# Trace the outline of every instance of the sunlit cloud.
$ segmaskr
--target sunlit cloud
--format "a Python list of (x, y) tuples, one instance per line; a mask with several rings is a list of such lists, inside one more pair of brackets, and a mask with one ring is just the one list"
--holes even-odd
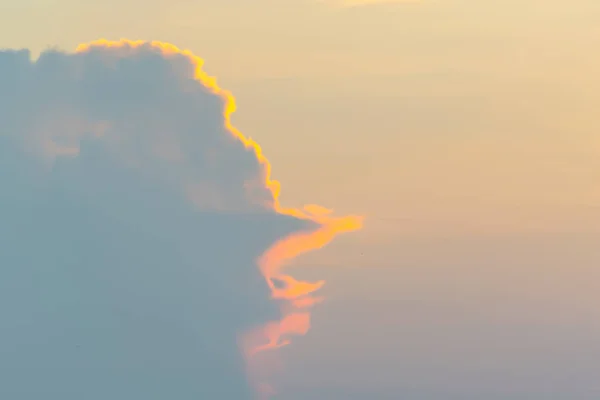
[(253, 398), (257, 390), (266, 396), (273, 392), (260, 357), (291, 342), (291, 337), (308, 333), (311, 307), (323, 300), (314, 294), (325, 282), (302, 282), (283, 272), (286, 265), (296, 256), (325, 246), (339, 234), (359, 229), (363, 221), (359, 216), (334, 217), (329, 209), (313, 205), (301, 210), (283, 208), (279, 201), (280, 184), (271, 178), (271, 166), (258, 144), (233, 127), (230, 118), (236, 107), (233, 96), (202, 70), (203, 60), (172, 45), (158, 42), (102, 40), (79, 46), (75, 52), (45, 51), (34, 63), (27, 50), (0, 52), (0, 199), (0, 237), (3, 249), (0, 255), (0, 310), (4, 326), (0, 347), (0, 371), (4, 377), (0, 397), (27, 399), (54, 397), (68, 400), (118, 398), (214, 398), (244, 400)]

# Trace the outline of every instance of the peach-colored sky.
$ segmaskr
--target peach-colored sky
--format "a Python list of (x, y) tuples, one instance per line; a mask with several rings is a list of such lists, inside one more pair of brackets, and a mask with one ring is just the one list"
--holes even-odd
[[(596, 0), (516, 0), (494, 1), (460, 0), (424, 0), (344, 8), (337, 1), (295, 0), (218, 1), (110, 0), (7, 0), (0, 17), (0, 47), (28, 47), (37, 52), (51, 45), (73, 50), (78, 43), (102, 37), (164, 40), (189, 49), (206, 59), (206, 70), (235, 94), (239, 108), (232, 121), (246, 134), (259, 142), (273, 165), (273, 176), (282, 183), (281, 201), (292, 207), (311, 202), (367, 216), (365, 230), (305, 259), (305, 264), (383, 267), (403, 264), (397, 250), (403, 240), (432, 240), (424, 252), (435, 252), (440, 237), (461, 242), (447, 259), (468, 261), (468, 235), (513, 237), (597, 232), (600, 228), (600, 75), (600, 3)], [(580, 258), (595, 260), (592, 246), (582, 247)], [(344, 283), (356, 290), (363, 287), (362, 276)], [(466, 286), (473, 271), (465, 266), (460, 284)], [(478, 274), (477, 283), (492, 288), (493, 282)], [(413, 254), (416, 266), (424, 255)], [(511, 280), (503, 275), (498, 279), (506, 284)], [(417, 269), (408, 281), (417, 280)], [(374, 299), (392, 298), (373, 294)], [(350, 289), (342, 296), (351, 297)]]
[(76, 43), (103, 36), (166, 40), (188, 48), (207, 60), (206, 68), (237, 96), (240, 110), (233, 118), (241, 130), (258, 140), (274, 163), (274, 176), (283, 182), (282, 199), (298, 205), (316, 197), (323, 204), (364, 212), (373, 222), (401, 217), (414, 219), (419, 226), (452, 225), (456, 229), (558, 229), (580, 223), (595, 225), (600, 194), (596, 186), (599, 89), (597, 74), (600, 58), (595, 50), (600, 33), (597, 23), (600, 7), (596, 1), (538, 1), (478, 2), (466, 0), (426, 1), (343, 9), (326, 2), (303, 1), (213, 2), (209, 1), (139, 2), (36, 1), (16, 2), (0, 18), (2, 46), (24, 46), (37, 50), (52, 45), (73, 49)]

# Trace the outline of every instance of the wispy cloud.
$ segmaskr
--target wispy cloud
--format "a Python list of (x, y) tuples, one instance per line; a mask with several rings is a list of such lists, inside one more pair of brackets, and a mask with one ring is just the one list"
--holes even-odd
[(380, 5), (389, 4), (415, 3), (420, 2), (424, 0), (320, 0), (323, 2), (335, 5), (341, 7), (359, 7)]

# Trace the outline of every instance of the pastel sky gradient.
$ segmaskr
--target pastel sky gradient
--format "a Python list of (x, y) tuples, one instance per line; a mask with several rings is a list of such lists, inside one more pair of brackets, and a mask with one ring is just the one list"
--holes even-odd
[(4, 0), (0, 17), (0, 48), (28, 48), (37, 54), (49, 46), (72, 50), (79, 44), (102, 37), (161, 40), (189, 49), (206, 60), (205, 69), (236, 96), (238, 109), (232, 120), (240, 130), (260, 143), (273, 165), (273, 176), (282, 183), (281, 201), (289, 207), (315, 203), (367, 217), (364, 229), (296, 262), (299, 276), (327, 279), (327, 301), (315, 310), (312, 332), (284, 351), (286, 368), (281, 375), (281, 400), (403, 399), (410, 400), (592, 400), (600, 397), (597, 372), (600, 368), (600, 254), (598, 243), (600, 236), (600, 2), (596, 0), (485, 0), (360, 1), (362, 7), (339, 7), (345, 2), (308, 0)]

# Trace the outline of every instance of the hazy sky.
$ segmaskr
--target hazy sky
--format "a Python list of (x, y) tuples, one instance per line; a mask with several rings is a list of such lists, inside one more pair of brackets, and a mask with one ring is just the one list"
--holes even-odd
[(0, 14), (0, 47), (29, 48), (35, 53), (52, 46), (73, 51), (77, 44), (102, 37), (161, 40), (189, 49), (206, 60), (205, 69), (236, 96), (238, 108), (232, 122), (261, 145), (273, 166), (273, 176), (282, 183), (281, 201), (291, 207), (313, 202), (342, 212), (366, 215), (365, 228), (297, 261), (299, 275), (329, 281), (322, 293), (329, 299), (315, 309), (312, 332), (285, 349), (281, 399), (287, 400), (360, 398), (421, 400), (476, 399), (594, 400), (600, 393), (595, 374), (600, 366), (599, 262), (600, 214), (600, 116), (600, 52), (600, 3), (596, 0), (485, 0), (365, 1), (348, 8), (341, 1), (281, 0), (106, 0), (6, 0)]

